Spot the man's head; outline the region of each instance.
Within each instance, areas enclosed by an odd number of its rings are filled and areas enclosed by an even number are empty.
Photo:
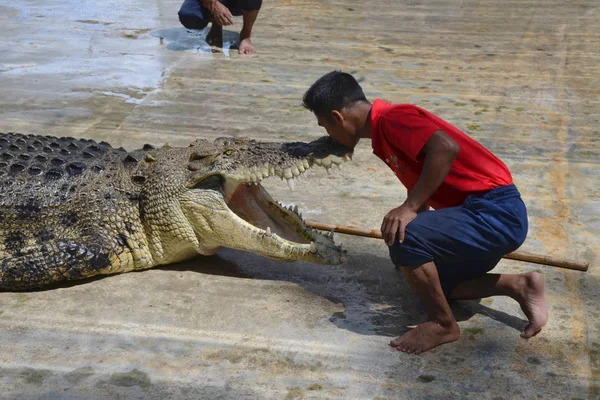
[[[312,85],[305,94],[303,100],[303,106],[313,112],[317,118],[319,125],[324,127],[329,135],[337,142],[350,148],[354,148],[359,138],[357,130],[363,126],[365,117],[355,106],[359,103],[369,104],[359,84],[352,75],[338,71],[333,71],[323,76]]]

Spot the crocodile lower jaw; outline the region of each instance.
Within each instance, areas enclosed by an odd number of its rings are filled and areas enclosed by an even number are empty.
[[[333,233],[323,234],[306,226],[297,205],[286,207],[273,199],[260,183],[256,182],[252,184],[236,184],[226,183],[220,188],[228,208],[246,223],[249,230],[249,234],[258,236],[266,246],[273,244],[283,248],[289,256],[281,259],[295,259],[328,264],[339,264],[345,262],[345,251],[334,243]]]

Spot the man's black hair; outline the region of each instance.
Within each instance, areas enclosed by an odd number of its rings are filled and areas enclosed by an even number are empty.
[[[329,117],[332,110],[340,110],[358,101],[367,101],[360,85],[352,75],[339,71],[332,71],[319,78],[305,93],[303,99],[303,106],[311,111],[317,116],[324,116]]]

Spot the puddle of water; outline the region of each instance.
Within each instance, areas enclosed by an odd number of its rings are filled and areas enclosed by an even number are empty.
[[[28,1],[0,0],[0,10],[8,10],[13,16],[7,22],[12,28],[5,31],[5,35],[0,43],[0,51],[3,55],[0,65],[0,71],[9,78],[37,76],[51,79],[50,84],[60,84],[62,88],[84,87],[91,89],[107,89],[121,96],[119,88],[139,88],[146,92],[151,88],[158,87],[167,74],[169,66],[176,60],[164,56],[165,52],[157,39],[149,35],[152,30],[172,24],[171,19],[165,20],[163,16],[171,12],[159,1],[147,1],[142,7],[139,3],[110,0],[102,2],[87,0],[65,0],[48,4],[42,1]],[[126,100],[136,102],[133,97]],[[171,10],[175,15],[177,10]]]
[[[210,28],[210,26],[202,30],[189,30],[182,27],[156,30],[151,33],[152,36],[163,40],[167,43],[167,49],[173,51],[191,51],[195,53],[204,53],[209,54],[214,52],[206,41],[206,37]],[[230,51],[236,51],[235,47],[239,41],[239,34],[232,31],[224,30],[223,35],[223,45],[222,52],[226,57],[230,57]]]

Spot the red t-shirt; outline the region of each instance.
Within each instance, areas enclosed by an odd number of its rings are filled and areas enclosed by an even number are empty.
[[[426,203],[435,209],[461,205],[468,195],[483,193],[495,188],[511,184],[512,177],[506,165],[483,146],[452,125],[422,108],[409,104],[400,104],[394,105],[378,99],[373,102],[371,113],[371,129],[373,153],[386,162],[407,189],[411,190],[417,182],[423,167],[425,154],[420,151],[435,131],[441,130],[455,140],[460,147],[460,151],[453,163],[447,177]]]

